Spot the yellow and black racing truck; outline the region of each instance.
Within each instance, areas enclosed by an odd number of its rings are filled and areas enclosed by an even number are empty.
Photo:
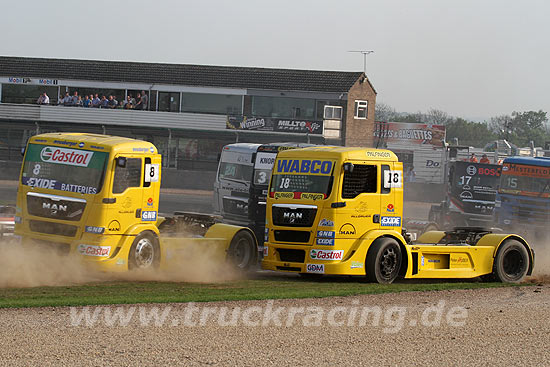
[[[394,153],[388,150],[341,147],[312,147],[279,152],[274,166],[268,194],[266,215],[267,239],[264,243],[263,269],[315,276],[323,274],[365,276],[370,282],[391,283],[399,276],[406,278],[472,278],[482,276],[505,282],[518,282],[531,273],[534,265],[534,252],[522,237],[512,234],[498,234],[479,227],[458,227],[450,231],[432,231],[424,233],[415,244],[402,224],[403,212],[403,177],[402,164]]]
[[[25,243],[29,242],[39,246],[54,247],[62,252],[79,255],[86,262],[106,271],[124,271],[129,269],[171,267],[178,255],[204,251],[224,261],[230,259],[237,268],[245,269],[257,262],[257,241],[252,231],[248,228],[218,223],[215,217],[202,214],[177,212],[170,216],[159,215],[158,211],[161,176],[161,156],[154,145],[148,142],[122,137],[80,133],[49,133],[31,137],[26,147],[20,176],[15,217],[15,234]]]

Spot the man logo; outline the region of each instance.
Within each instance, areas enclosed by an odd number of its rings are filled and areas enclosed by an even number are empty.
[[[340,228],[339,233],[341,235],[354,235],[356,234],[356,230],[354,226],[352,224],[348,223],[346,223]]]
[[[51,214],[54,215],[58,213],[59,211],[64,212],[68,211],[67,210],[67,205],[61,205],[44,202],[42,208],[45,209],[51,210]]]
[[[301,220],[303,217],[303,213],[287,212],[285,212],[282,217],[290,223],[295,223],[296,219]]]
[[[114,220],[110,222],[108,226],[108,230],[111,232],[116,232],[120,231],[121,227],[120,223],[116,220]]]

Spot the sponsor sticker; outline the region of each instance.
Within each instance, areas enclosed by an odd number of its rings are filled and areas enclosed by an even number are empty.
[[[277,155],[276,153],[272,153],[258,152],[256,155],[255,165],[255,169],[264,169],[271,170],[275,162],[275,160]]]
[[[319,227],[332,227],[334,226],[334,222],[331,220],[323,218],[319,223]]]
[[[336,241],[332,238],[317,238],[316,243],[317,245],[328,246],[334,246],[334,241]]]
[[[40,155],[41,160],[45,162],[85,167],[87,167],[93,155],[93,151],[86,151],[63,148],[58,147],[46,146],[41,150]]]
[[[269,253],[268,246],[264,246],[263,249],[263,256],[266,257],[267,257]]]
[[[310,160],[306,159],[301,160],[297,159],[281,159],[277,161],[276,168],[276,173],[289,173],[306,174],[329,175],[332,173],[334,162],[332,161]]]
[[[339,230],[339,234],[342,235],[354,235],[356,234],[356,230],[354,226],[350,223],[347,223],[343,225],[342,226]]]
[[[381,226],[394,227],[400,227],[401,225],[401,217],[390,217],[385,216],[381,217]]]
[[[85,232],[97,234],[103,234],[105,230],[105,228],[103,227],[89,226],[85,226]]]
[[[391,213],[395,212],[395,208],[393,204],[391,204],[391,203],[387,205],[387,212],[391,212]]]
[[[300,198],[306,200],[323,200],[324,198],[324,194],[318,193],[302,193]]]
[[[317,237],[328,238],[335,238],[335,232],[333,231],[317,231]]]
[[[364,263],[363,262],[353,261],[351,263],[351,269],[362,268],[364,267]]]
[[[323,260],[327,261],[334,260],[342,260],[344,252],[344,250],[318,250],[312,249],[314,250],[310,250],[310,258],[314,260]]]
[[[149,197],[147,201],[147,206],[153,206],[153,198]]]
[[[292,192],[277,192],[274,194],[274,198],[277,199],[293,199],[294,197],[294,193]]]
[[[142,220],[145,221],[156,221],[157,217],[157,212],[155,211],[142,211]]]
[[[324,264],[306,264],[306,272],[308,273],[323,274],[325,273]]]
[[[109,246],[100,246],[92,245],[80,244],[78,247],[78,252],[80,255],[91,256],[95,256],[100,257],[109,256],[111,247]]]

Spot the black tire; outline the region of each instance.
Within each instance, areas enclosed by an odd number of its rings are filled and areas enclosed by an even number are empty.
[[[233,238],[228,249],[227,258],[235,267],[241,270],[247,270],[256,263],[258,251],[255,239],[247,230],[240,230]]]
[[[399,274],[402,261],[402,255],[400,247],[397,241],[391,238],[379,238],[369,248],[366,259],[366,277],[368,281],[384,284],[390,284],[396,279]]]
[[[504,283],[518,283],[524,278],[528,271],[530,259],[526,248],[523,244],[516,240],[509,239],[502,244],[500,246],[495,257],[493,265],[493,274],[496,279],[497,280]]]
[[[160,247],[158,239],[155,234],[149,231],[146,231],[139,234],[134,240],[129,253],[128,264],[130,270],[141,270],[158,269],[160,262]]]

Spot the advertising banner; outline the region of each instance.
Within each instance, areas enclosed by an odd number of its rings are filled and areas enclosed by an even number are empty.
[[[321,121],[294,119],[282,119],[257,117],[235,116],[227,116],[226,127],[230,129],[258,131],[287,132],[296,133],[319,134],[319,135],[323,133],[323,122]]]
[[[375,122],[374,137],[384,143],[404,143],[416,145],[426,145],[436,147],[442,147],[445,140],[446,129],[444,125],[436,125],[416,123],[411,123],[389,122],[385,123],[381,122]]]

